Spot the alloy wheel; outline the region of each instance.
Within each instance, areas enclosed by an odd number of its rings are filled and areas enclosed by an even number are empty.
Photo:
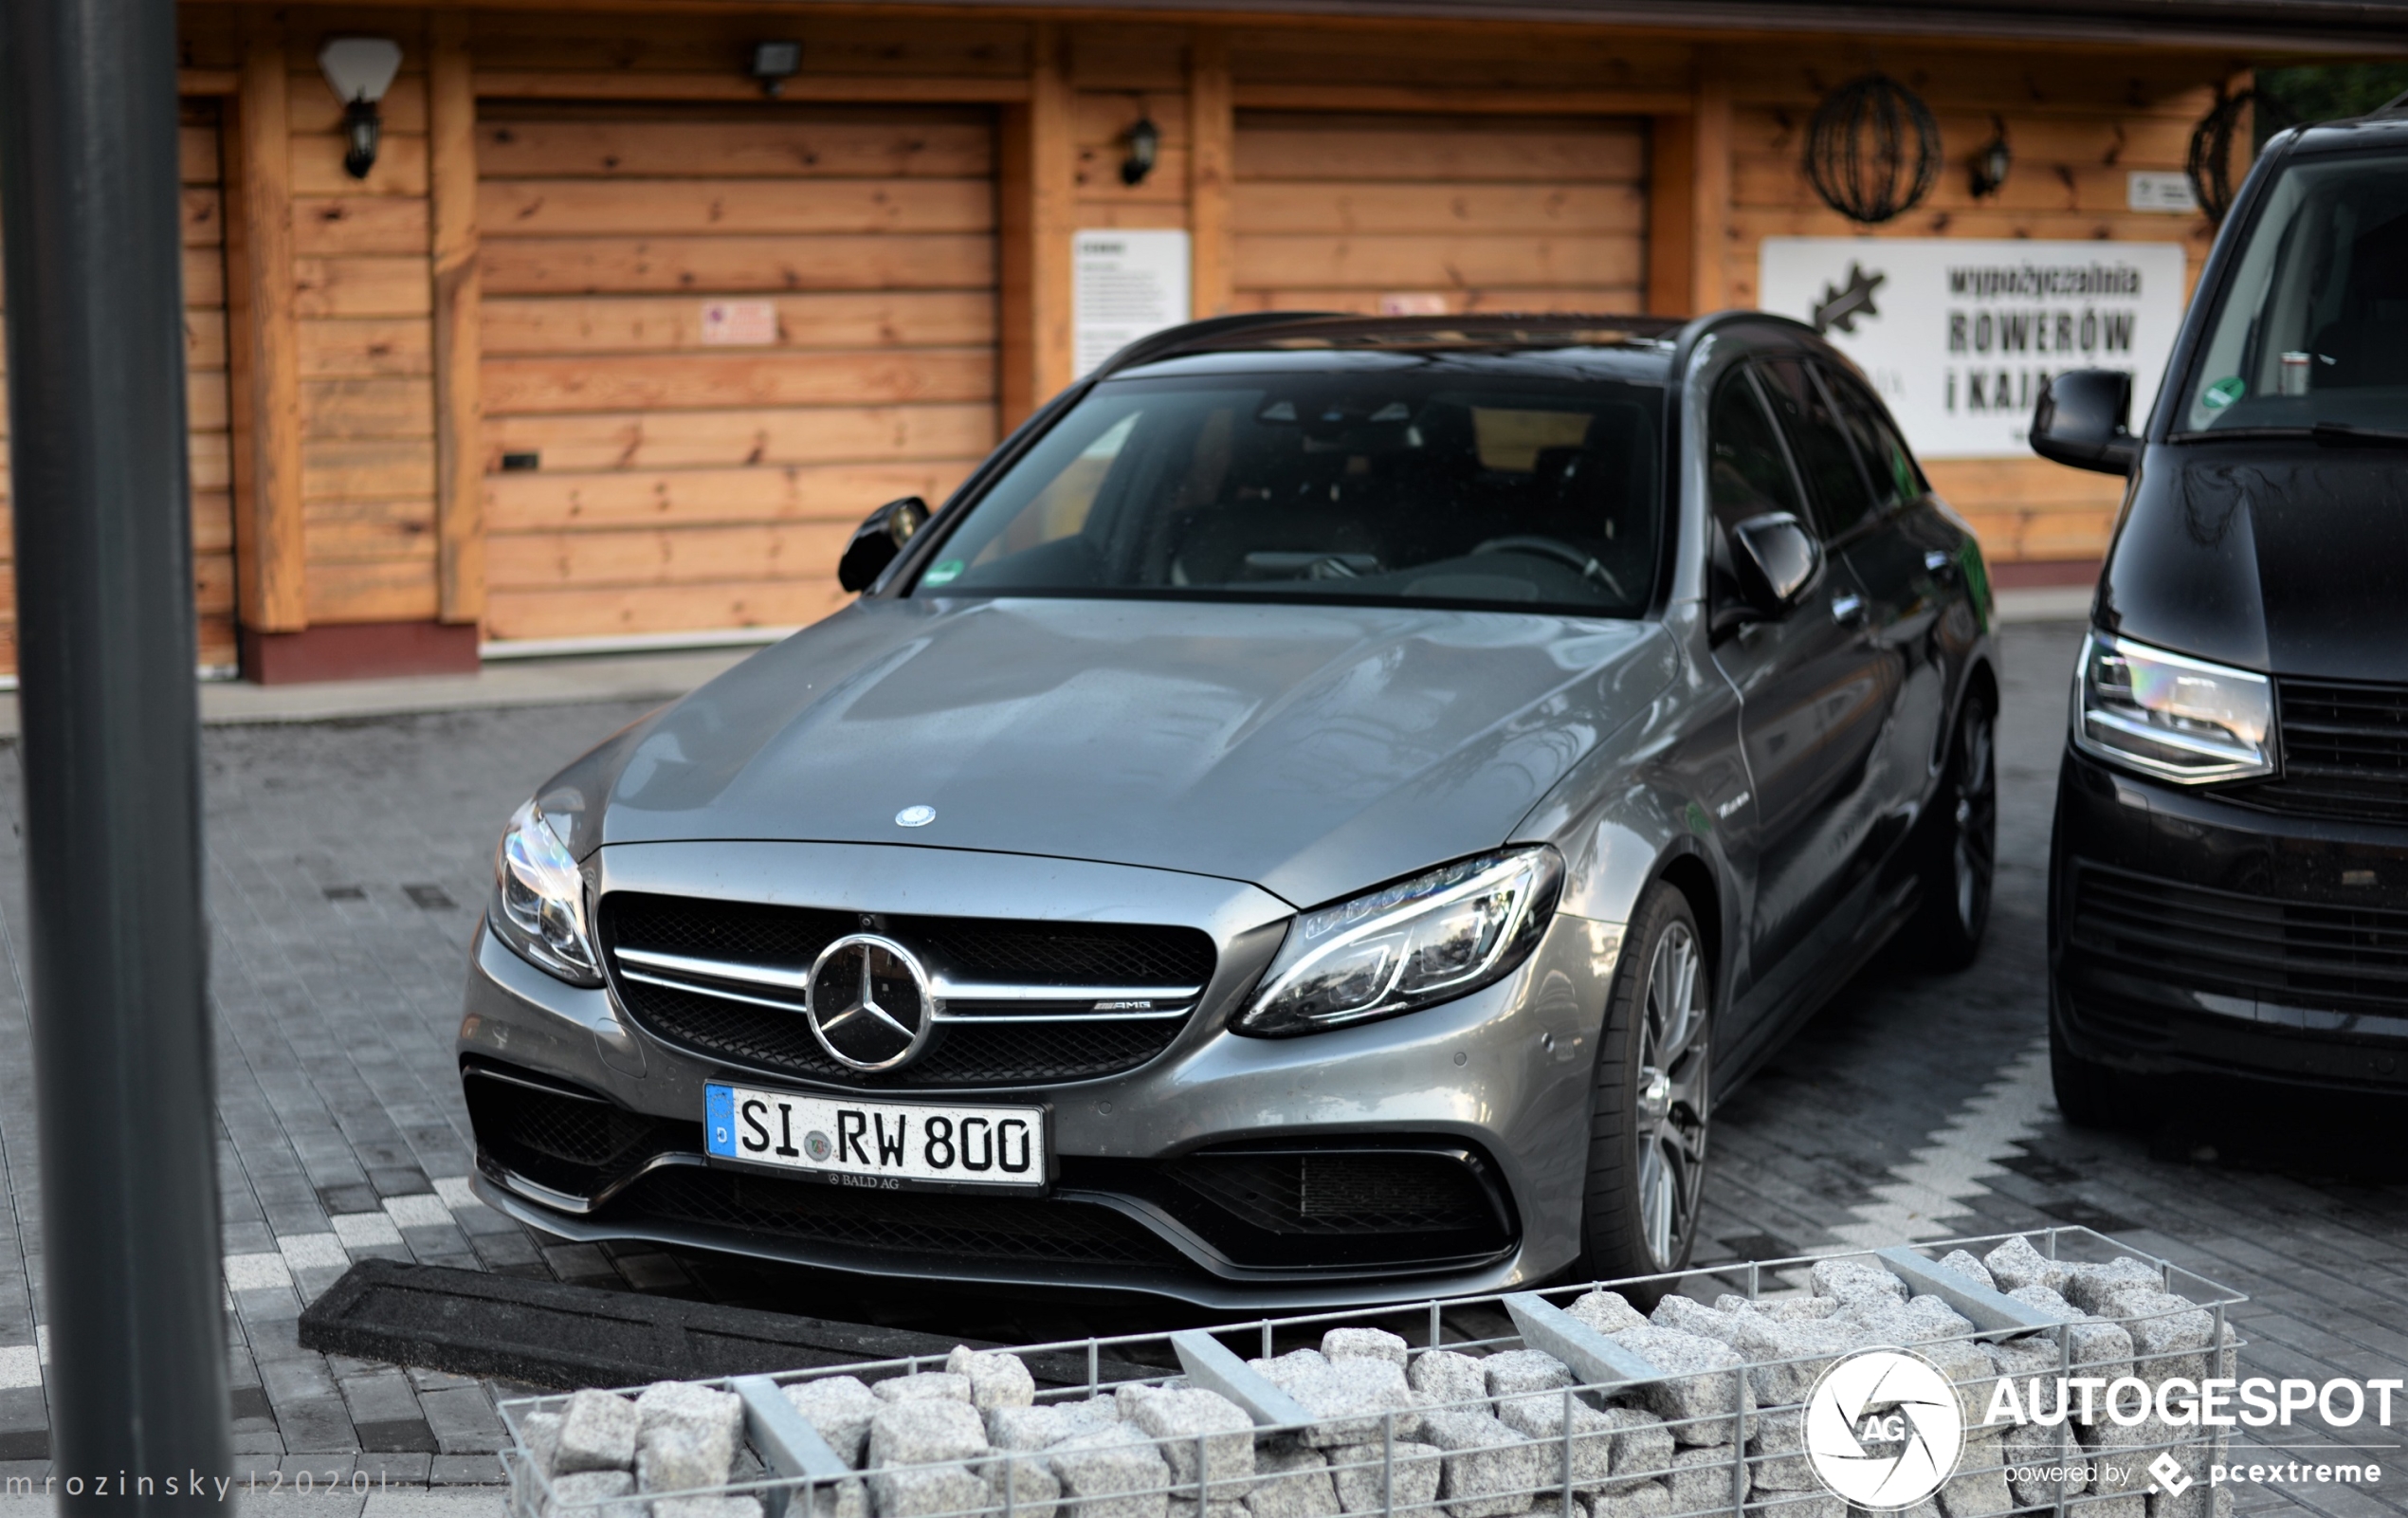
[[[1961,729],[1952,849],[1954,885],[1958,921],[1971,930],[1982,922],[1995,862],[1997,807],[1994,723],[1987,710],[1977,704],[1969,705]]]
[[[1698,939],[1684,924],[1674,922],[1658,939],[1650,967],[1642,1030],[1636,1108],[1638,1200],[1643,1239],[1657,1271],[1676,1269],[1688,1253],[1700,1199],[1707,1137],[1707,983]]]

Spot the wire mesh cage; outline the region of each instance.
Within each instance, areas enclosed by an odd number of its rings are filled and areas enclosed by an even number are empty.
[[[1511,1518],[1843,1517],[1852,1507],[1958,1518],[2034,1509],[2106,1518],[2215,1518],[2224,1434],[2199,1417],[2207,1382],[2234,1377],[2235,1291],[2083,1228],[1704,1269],[1614,1282],[1135,1335],[503,1401],[515,1518]]]
[[[1919,204],[1933,188],[1942,165],[1942,143],[1936,119],[1919,96],[1884,73],[1869,73],[1833,91],[1818,107],[1809,126],[1804,167],[1812,186],[1828,205],[1852,220],[1868,226],[1887,223]]]

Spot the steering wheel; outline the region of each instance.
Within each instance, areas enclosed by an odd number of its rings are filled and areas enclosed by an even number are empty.
[[[1472,557],[1495,553],[1524,553],[1557,561],[1574,569],[1585,578],[1602,586],[1618,598],[1627,601],[1633,599],[1612,574],[1595,558],[1573,545],[1550,538],[1529,535],[1517,535],[1487,540],[1470,550]]]

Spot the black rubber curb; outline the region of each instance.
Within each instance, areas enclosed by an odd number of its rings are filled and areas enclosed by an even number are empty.
[[[782,1371],[920,1356],[940,1360],[957,1344],[994,1348],[990,1343],[456,1269],[370,1258],[359,1261],[305,1309],[299,1322],[299,1344],[311,1350],[547,1387],[613,1386]],[[1087,1384],[1091,1371],[1085,1354],[1031,1356],[1029,1367],[1041,1386]],[[1137,1365],[1104,1360],[1094,1368],[1104,1382],[1158,1373]]]

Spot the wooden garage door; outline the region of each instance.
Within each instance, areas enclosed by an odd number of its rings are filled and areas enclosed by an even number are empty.
[[[487,104],[480,119],[489,637],[508,641],[806,624],[843,603],[832,568],[851,527],[877,503],[905,494],[941,499],[996,438],[994,129],[990,112],[910,108],[522,108]]]
[[[236,663],[224,241],[224,210],[220,171],[219,112],[213,101],[185,101],[180,133],[181,229],[188,375],[189,456],[199,668],[208,674],[229,674]],[[17,667],[12,533],[5,518],[0,518],[0,674],[13,675]],[[9,502],[9,483],[5,451],[0,451],[0,504]],[[8,421],[4,392],[0,393],[0,439],[5,439]]]
[[[1244,113],[1238,120],[1233,213],[1237,302],[1241,309],[1312,308],[1372,312],[1542,310],[1633,312],[1643,309],[1646,129],[1640,121],[1610,119],[1484,119]]]

